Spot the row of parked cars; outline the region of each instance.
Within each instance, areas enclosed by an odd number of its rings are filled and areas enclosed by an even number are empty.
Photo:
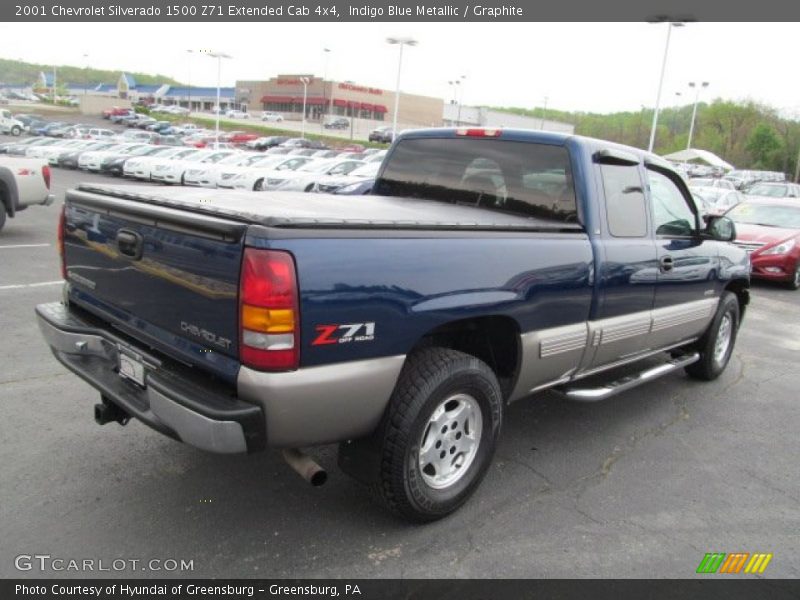
[[[259,191],[276,190],[357,194],[369,192],[386,150],[343,151],[309,146],[308,140],[291,138],[272,145],[264,151],[247,148],[224,147],[198,148],[182,145],[170,146],[120,140],[91,140],[36,137],[0,145],[0,152],[12,155],[43,159],[53,166],[76,169],[166,184]]]
[[[729,178],[692,178],[688,180],[690,190],[700,210],[706,215],[715,216],[724,214],[736,223],[737,237],[734,243],[748,251],[751,257],[753,277],[784,283],[792,290],[800,289],[800,185],[785,181],[773,175],[750,184],[741,191]]]

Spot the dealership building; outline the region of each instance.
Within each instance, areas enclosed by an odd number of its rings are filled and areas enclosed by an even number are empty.
[[[302,116],[305,90],[305,102],[307,119],[316,120],[327,114],[381,122],[391,122],[394,110],[395,92],[348,81],[332,81],[310,74],[283,74],[264,81],[237,81],[235,91],[237,104],[247,105],[250,110],[260,109]],[[442,125],[443,99],[401,92],[398,121],[405,126],[416,126],[425,127]]]

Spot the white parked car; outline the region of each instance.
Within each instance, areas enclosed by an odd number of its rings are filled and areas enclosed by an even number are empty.
[[[270,184],[270,180],[273,179],[282,181],[286,179],[286,171],[292,171],[314,160],[310,157],[296,156],[280,156],[276,157],[268,157],[283,159],[273,164],[269,163],[261,165],[257,163],[250,167],[244,168],[243,171],[233,178],[233,188],[240,189],[256,191],[262,191]]]
[[[186,171],[197,165],[201,165],[213,164],[232,154],[232,151],[197,150],[195,154],[190,155],[184,159],[176,160],[168,160],[163,163],[159,163],[152,168],[151,175],[151,180],[158,181],[169,184],[184,184],[184,178]]]
[[[315,184],[311,191],[323,193],[332,193],[342,188],[352,185],[362,183],[363,181],[376,178],[381,165],[378,161],[369,162],[365,161],[364,165],[357,168],[345,175],[331,175],[320,178]]]
[[[168,106],[164,108],[161,112],[165,113],[170,114],[185,116],[189,114],[190,112],[188,108],[181,107],[181,106],[174,105],[172,106]]]
[[[380,164],[388,153],[388,150],[382,149],[377,152],[366,155],[362,160],[367,163],[376,163]]]
[[[246,165],[224,165],[217,173],[216,187],[220,188],[231,189],[234,187],[234,182],[236,177],[251,168],[258,168],[271,169],[278,165],[287,158],[283,156],[268,156],[260,153],[260,156]]]
[[[57,144],[41,146],[35,146],[25,151],[25,156],[29,158],[44,158],[46,159],[49,153],[54,150],[58,151],[62,148],[67,149],[76,145],[76,141],[74,140],[60,139]]]
[[[125,153],[134,149],[149,146],[146,144],[131,144],[121,143],[113,147],[102,151],[92,151],[82,153],[78,161],[78,168],[82,170],[99,171],[104,160],[115,154]]]
[[[346,175],[357,168],[364,165],[364,161],[348,159],[342,160],[335,158],[318,160],[302,166],[294,171],[286,172],[287,178],[281,181],[279,177],[272,177],[263,188],[267,190],[296,191],[303,191],[310,192],[318,181],[326,176],[339,175]]]
[[[171,160],[178,160],[188,158],[199,151],[193,148],[177,147],[165,147],[165,151],[155,156],[146,156],[133,158],[125,162],[123,169],[123,176],[149,181],[151,180],[151,171],[156,165],[164,163]]]
[[[24,124],[20,121],[14,118],[9,110],[5,109],[0,109],[0,132],[10,134],[14,136],[19,136],[24,130]]]
[[[226,118],[241,119],[249,119],[250,117],[249,113],[243,111],[237,110],[230,110],[225,113]]]
[[[87,132],[88,138],[98,140],[110,140],[114,138],[117,134],[116,132],[110,129],[98,128],[90,128]]]
[[[271,122],[281,122],[284,120],[283,116],[279,113],[272,111],[263,111],[261,115],[261,120]]]
[[[214,163],[202,163],[187,170],[184,175],[184,184],[194,186],[215,188],[217,183],[218,174],[227,167],[234,166],[247,166],[258,160],[263,158],[264,154],[249,152],[237,152]]]

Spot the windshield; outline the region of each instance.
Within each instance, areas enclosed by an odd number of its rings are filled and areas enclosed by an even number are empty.
[[[371,178],[376,176],[380,168],[381,164],[380,162],[375,162],[362,166],[361,166],[350,173],[351,176],[360,177]]]
[[[755,184],[747,191],[748,195],[755,195],[781,198],[786,197],[788,191],[787,186],[763,184]]]
[[[373,193],[377,195],[397,196],[433,200],[439,202],[484,208],[525,217],[572,223],[577,222],[577,209],[568,151],[562,146],[519,142],[480,137],[460,137],[456,138],[427,138],[402,140],[396,146],[381,176],[376,182]]]
[[[251,166],[264,167],[268,167],[279,164],[286,159],[281,156],[270,156],[272,157],[263,158],[254,162]]]
[[[693,188],[692,193],[697,196],[701,197],[707,202],[711,203],[715,203],[719,200],[722,195],[729,191],[718,188],[699,187],[701,188]]]
[[[774,205],[766,204],[743,203],[738,205],[726,213],[726,216],[732,219],[736,223],[761,225],[773,227],[792,228],[800,229],[800,206],[795,207],[778,204]]]

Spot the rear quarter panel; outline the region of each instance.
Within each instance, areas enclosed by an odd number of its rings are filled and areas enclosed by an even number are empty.
[[[522,332],[582,322],[588,318],[592,297],[592,249],[585,234],[471,234],[452,236],[438,232],[432,237],[360,237],[355,239],[327,238],[248,240],[248,244],[290,251],[295,257],[301,294],[301,365],[308,366],[408,353],[427,332],[446,323],[471,317],[500,315],[512,318]],[[326,326],[360,324],[374,323],[374,337],[370,340],[314,345]]]

